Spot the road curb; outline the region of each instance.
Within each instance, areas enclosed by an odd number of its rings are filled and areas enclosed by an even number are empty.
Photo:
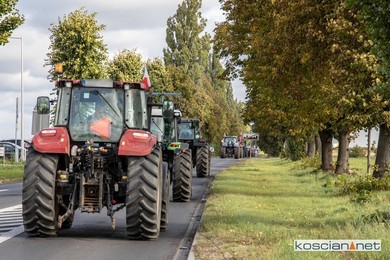
[[[177,251],[173,259],[176,260],[195,260],[195,256],[193,251],[193,247],[196,243],[196,240],[198,236],[198,230],[202,219],[206,201],[207,201],[207,197],[211,188],[212,182],[214,181],[215,175],[214,176],[210,176],[210,180],[203,194],[201,199],[196,208],[194,212],[195,212],[190,222],[185,235],[181,242]]]
[[[194,260],[196,259],[195,256],[193,249],[196,244],[197,244],[197,240],[199,236],[199,235],[198,231],[195,235],[193,242],[191,246],[191,248],[187,259],[190,260]]]

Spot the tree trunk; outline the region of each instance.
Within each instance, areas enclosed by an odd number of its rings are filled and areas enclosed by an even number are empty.
[[[307,146],[307,156],[309,157],[313,157],[315,156],[316,146],[314,136],[312,139],[308,141]]]
[[[315,141],[316,149],[316,153],[318,153],[321,158],[321,153],[322,155],[321,151],[322,149],[321,144],[321,140],[319,134],[318,134],[316,135],[315,136]]]
[[[347,173],[351,173],[349,171],[349,133],[348,133],[344,131],[340,131],[339,134],[339,140],[338,155],[336,165],[335,174]]]
[[[368,175],[370,173],[371,161],[371,129],[368,129],[368,139],[367,144],[368,142],[367,151],[367,171]]]
[[[319,133],[321,141],[321,147],[322,147],[321,151],[322,156],[321,157],[322,162],[321,169],[326,172],[332,172],[334,168],[333,165],[332,151],[333,147],[332,144],[332,140],[333,134],[332,136],[332,131],[328,129],[325,129],[319,132]]]
[[[377,152],[375,163],[375,169],[373,173],[373,177],[379,178],[383,177],[385,174],[389,174],[390,158],[390,129],[384,124],[383,123],[380,127],[378,143]]]

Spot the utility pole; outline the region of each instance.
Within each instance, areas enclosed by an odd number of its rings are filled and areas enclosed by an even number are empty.
[[[21,155],[21,160],[24,161],[25,161],[25,157],[26,155],[24,149],[24,101],[23,97],[24,95],[23,76],[23,37],[9,37],[9,39],[17,39],[21,41],[21,65],[20,69],[21,67],[20,94],[21,99],[20,100],[21,104],[20,109],[20,123],[21,141],[21,148],[22,146]]]
[[[17,146],[17,140],[18,124],[18,119],[19,115],[18,106],[18,96],[16,99],[16,115],[15,130],[15,143]]]

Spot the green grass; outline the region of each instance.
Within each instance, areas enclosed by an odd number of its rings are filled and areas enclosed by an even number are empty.
[[[297,163],[279,159],[251,159],[243,162],[238,165],[218,174],[213,184],[206,206],[194,251],[196,259],[353,259],[384,259],[390,255],[390,202],[389,191],[375,192],[375,199],[367,203],[355,203],[351,201],[350,195],[342,195],[340,188],[328,183],[336,183],[336,177],[322,173],[313,174],[313,169],[298,170]],[[382,252],[294,252],[293,244],[295,239],[378,239],[382,241]],[[364,158],[358,159],[353,158],[350,162],[355,171],[365,172]],[[376,221],[385,215],[385,222]]]
[[[0,165],[0,183],[5,183],[10,182],[21,181],[23,178],[24,164],[22,163],[13,163],[9,161],[5,161],[4,164],[1,158]]]

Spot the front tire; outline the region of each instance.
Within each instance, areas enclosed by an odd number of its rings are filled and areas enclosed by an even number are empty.
[[[226,158],[227,154],[226,148],[225,147],[221,147],[221,151],[220,158]]]
[[[164,162],[163,165],[163,183],[162,188],[163,186],[162,195],[162,199],[161,218],[160,231],[165,231],[167,227],[168,221],[168,213],[170,198],[170,174],[168,170],[168,164]]]
[[[57,236],[57,224],[58,208],[56,204],[55,189],[55,181],[57,168],[59,159],[58,155],[52,154],[46,154],[40,153],[31,148],[27,154],[24,171],[22,197],[22,211],[24,228],[26,233],[30,236]]]
[[[175,156],[173,163],[173,201],[178,202],[186,202],[190,201],[192,194],[192,157],[191,150],[187,150],[179,155]]]
[[[127,173],[128,179],[126,197],[126,219],[127,235],[129,239],[154,239],[158,238],[160,230],[162,197],[162,162],[161,149],[158,147],[153,150],[152,153],[143,157],[137,157],[133,156],[128,158],[128,166]]]
[[[239,159],[239,148],[234,148],[234,157],[235,159]]]
[[[197,149],[197,162],[196,169],[197,177],[205,177],[209,176],[210,172],[210,155],[208,145],[206,145]]]

